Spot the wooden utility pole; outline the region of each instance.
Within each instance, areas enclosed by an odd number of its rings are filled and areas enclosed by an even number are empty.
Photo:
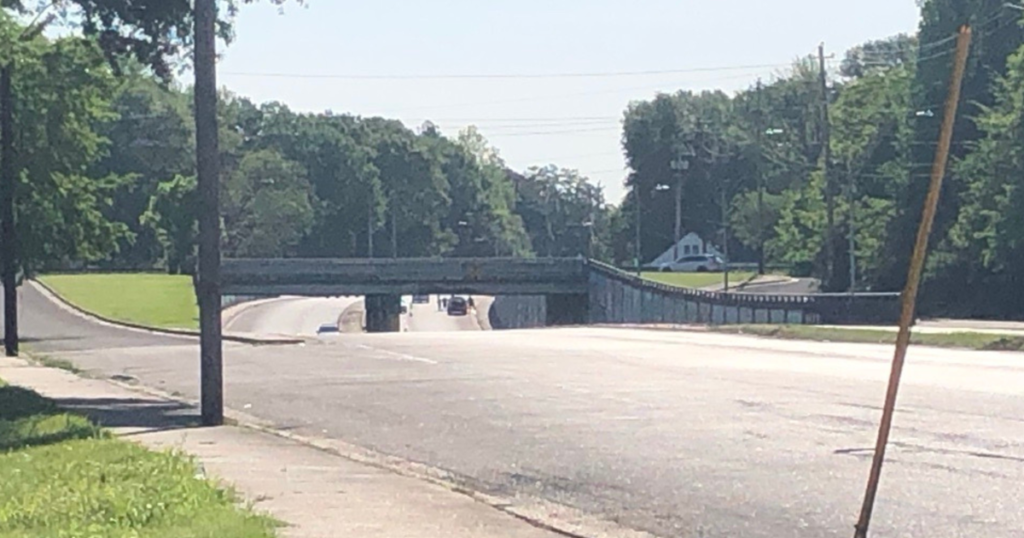
[[[722,233],[723,253],[725,258],[724,265],[723,291],[728,293],[730,284],[729,280],[730,272],[729,249],[729,223],[730,213],[728,203],[726,190],[724,185],[720,193],[720,199],[721,207],[720,207],[722,223]]]
[[[398,241],[397,220],[397,216],[396,211],[392,208],[391,215],[391,236],[392,258],[398,259]]]
[[[835,226],[835,194],[830,170],[831,162],[829,103],[829,99],[825,61],[824,45],[820,44],[818,50],[820,87],[821,91],[821,106],[822,166],[826,206],[825,263],[825,276],[824,281],[827,287],[834,281],[835,254],[834,234]]]
[[[217,0],[195,0],[194,57],[195,85],[195,109],[199,206],[199,257],[197,289],[200,311],[201,343],[201,406],[202,422],[206,427],[223,425],[223,360],[221,317],[220,272],[221,265],[219,179],[218,102],[216,68],[216,34]]]
[[[642,250],[641,243],[642,237],[641,230],[642,216],[639,180],[634,176],[633,192],[635,205],[635,229],[634,260],[637,277],[641,276],[641,262]]]
[[[919,284],[927,253],[928,244],[938,204],[954,128],[971,37],[970,27],[966,25],[960,29],[957,41],[955,61],[937,148],[932,169],[930,184],[902,298],[902,306],[898,337],[870,473],[860,516],[855,528],[855,538],[866,538],[877,492],[895,408],[901,376],[910,339],[910,326],[914,318]]]
[[[764,210],[764,188],[763,155],[763,138],[765,134],[763,86],[759,78],[756,85],[757,106],[756,133],[757,154],[756,161],[757,199],[758,256],[758,275],[764,275],[766,271],[765,264],[765,244],[766,240]]]
[[[848,193],[848,201],[849,205],[848,212],[848,252],[849,274],[849,294],[852,295],[856,293],[857,274],[856,243],[856,223],[855,221],[857,208],[856,183],[856,178],[855,173],[851,171],[849,174]]]
[[[374,258],[374,239],[375,227],[373,206],[368,202],[367,215],[367,256],[370,260]]]
[[[5,352],[8,357],[16,357],[19,352],[17,278],[18,257],[15,226],[15,194],[17,179],[17,172],[15,167],[14,132],[14,99],[12,83],[14,64],[13,57],[8,63],[0,68],[0,207],[0,238],[2,265],[0,271],[4,293],[4,336]]]

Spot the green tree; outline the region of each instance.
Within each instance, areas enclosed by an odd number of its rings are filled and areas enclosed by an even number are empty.
[[[547,257],[565,257],[593,255],[597,257],[607,257],[606,240],[610,224],[608,212],[602,190],[575,170],[563,169],[551,166],[531,168],[520,180],[516,188],[518,195],[517,208],[537,255]]]
[[[877,286],[887,289],[902,289],[927,190],[927,179],[934,159],[942,113],[942,106],[948,93],[954,46],[953,37],[961,25],[969,23],[974,27],[974,38],[962,89],[960,112],[955,125],[951,156],[953,162],[963,159],[982,134],[972,118],[995,103],[994,82],[1006,69],[1006,57],[1024,43],[1024,29],[1019,25],[1020,13],[1004,7],[1005,2],[994,0],[927,0],[922,3],[922,16],[918,37],[920,45],[915,76],[911,86],[912,136],[908,150],[907,169],[899,179],[894,216],[887,229],[884,260]],[[967,258],[958,258],[948,250],[948,238],[970,183],[953,168],[942,196],[933,231],[933,246],[939,247],[925,277],[931,282],[924,295],[946,303],[967,302],[974,293],[961,279],[972,271],[968,266],[978,261]]]
[[[957,167],[956,173],[967,180],[969,186],[956,222],[950,233],[946,248],[937,255],[936,264],[971,286],[972,297],[965,297],[958,303],[964,312],[974,315],[1018,317],[1024,302],[1024,292],[1018,284],[1019,276],[1024,266],[1024,191],[1024,59],[1024,46],[1010,57],[1006,74],[995,85],[995,105],[984,110],[975,121],[983,135],[973,150]]]
[[[90,42],[77,38],[64,38],[51,41],[42,36],[4,49],[16,57],[18,65],[13,82],[13,90],[19,97],[14,110],[16,131],[14,168],[18,171],[16,217],[21,263],[29,270],[64,267],[74,262],[94,262],[116,251],[120,242],[129,236],[125,225],[110,221],[104,212],[112,206],[111,193],[123,180],[112,174],[90,179],[85,171],[106,146],[106,140],[93,127],[110,114],[108,97],[113,89],[113,79],[99,50]],[[0,36],[23,35],[23,28],[4,12],[0,12]]]
[[[104,263],[117,267],[152,267],[158,257],[161,248],[152,228],[141,224],[140,217],[146,210],[159,184],[181,175],[190,175],[195,167],[194,134],[187,94],[173,88],[164,86],[140,68],[121,79],[112,104],[113,117],[105,118],[97,127],[98,132],[109,141],[104,156],[90,167],[89,174],[94,177],[113,175],[129,178],[113,194],[113,203],[107,214],[111,220],[127,224],[131,232],[131,240],[121,241],[119,252]]]
[[[151,228],[161,244],[163,262],[171,274],[194,274],[196,265],[197,205],[196,180],[194,176],[178,176],[171,180],[161,183],[152,197],[148,208],[141,218],[141,223]]]
[[[224,183],[222,212],[225,230],[224,252],[226,256],[244,258],[272,258],[293,255],[297,247],[312,227],[315,218],[312,190],[307,180],[305,171],[299,164],[286,160],[274,150],[261,150],[246,155]]]

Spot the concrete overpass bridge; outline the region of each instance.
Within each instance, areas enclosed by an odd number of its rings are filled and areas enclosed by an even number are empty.
[[[547,297],[548,325],[575,325],[587,323],[588,276],[590,267],[585,259],[559,259],[491,258],[469,259],[434,258],[391,259],[227,259],[222,262],[222,293],[226,295],[261,296],[291,295],[320,296],[362,295],[366,297],[367,330],[371,332],[392,332],[399,326],[400,300],[403,295],[428,294],[533,295]]]
[[[522,258],[491,258],[469,259],[432,258],[428,259],[228,259],[223,261],[221,290],[224,295],[263,296],[291,295],[308,296],[365,295],[367,310],[367,329],[372,332],[398,331],[401,296],[419,294],[533,295],[545,297],[548,326],[595,324],[859,324],[892,324],[899,317],[899,293],[861,294],[769,295],[713,292],[668,286],[648,281],[598,262],[581,258],[528,259]]]

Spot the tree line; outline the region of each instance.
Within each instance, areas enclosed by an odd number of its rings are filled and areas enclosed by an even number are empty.
[[[625,265],[655,257],[673,241],[675,189],[681,188],[684,227],[719,245],[728,242],[736,260],[753,261],[763,253],[767,265],[785,265],[821,279],[824,291],[896,291],[902,289],[928,183],[951,74],[955,32],[969,22],[974,35],[948,173],[935,228],[923,296],[925,312],[936,315],[1020,316],[1024,308],[1024,203],[1024,39],[1020,11],[991,0],[929,0],[921,3],[922,17],[918,33],[869,42],[845,52],[839,64],[822,72],[817,55],[799,59],[785,74],[737,93],[682,91],[631,104],[624,115],[623,144],[630,170],[626,184],[631,192],[612,216],[611,248],[616,261]],[[641,240],[636,244],[638,222]]]
[[[280,103],[259,104],[225,91],[220,98],[224,254],[233,257],[591,256],[625,265],[652,260],[673,242],[677,195],[684,229],[730,249],[732,260],[781,265],[820,278],[825,291],[901,289],[920,214],[950,74],[954,32],[967,21],[975,36],[954,138],[952,158],[927,269],[924,307],[928,313],[1019,316],[1024,297],[1017,275],[1024,269],[1023,220],[1020,204],[1024,143],[1018,134],[1024,100],[1024,39],[1019,12],[996,0],[926,0],[918,34],[896,36],[855,47],[823,73],[818,57],[801,58],[786,72],[739,93],[681,91],[630,104],[622,117],[628,194],[621,205],[609,206],[601,189],[575,171],[553,165],[515,172],[475,128],[451,136],[430,123],[410,128],[395,120],[330,113],[299,113]],[[22,263],[30,272],[88,267],[192,272],[195,267],[196,211],[194,133],[191,90],[173,85],[165,58],[185,43],[118,38],[102,25],[80,35],[49,39],[39,32],[26,37],[26,22],[3,9],[0,30],[7,62],[14,61],[17,226]],[[155,11],[134,23],[159,35],[176,35],[189,25],[187,2],[153,2],[174,11],[171,26]],[[82,0],[91,20],[104,21],[105,4]]]
[[[228,257],[604,256],[609,209],[601,189],[575,171],[553,165],[513,171],[474,127],[448,137],[430,122],[411,130],[399,121],[331,113],[299,113],[280,103],[259,104],[222,90],[219,102],[223,252]],[[116,73],[94,40],[77,37],[50,39],[39,36],[19,59],[17,121],[20,180],[17,211],[22,263],[31,271],[89,268],[164,270],[174,273],[192,273],[196,265],[197,210],[195,140],[191,89],[176,87],[151,67],[135,61],[118,61]],[[17,32],[18,22],[9,18],[2,23]]]

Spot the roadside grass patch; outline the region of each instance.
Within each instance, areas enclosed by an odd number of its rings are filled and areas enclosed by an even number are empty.
[[[63,370],[75,374],[80,374],[84,372],[72,362],[68,360],[50,357],[45,355],[32,355],[31,360],[44,367]]]
[[[200,475],[192,459],[177,454],[151,452],[135,444],[115,439],[83,417],[63,412],[51,401],[33,392],[0,383],[0,536],[12,538],[130,537],[139,538],[272,538],[277,524],[272,520],[252,513],[240,507],[233,492],[216,487]]]
[[[724,273],[689,273],[667,272],[646,272],[641,275],[644,279],[672,286],[691,288],[704,288],[716,285],[720,285],[724,283]],[[748,272],[729,272],[730,285],[737,285],[748,280],[753,277],[756,273]]]
[[[743,325],[741,326],[724,326],[710,327],[715,332],[750,335],[795,340],[806,340],[824,342],[839,342],[885,344],[895,344],[897,332],[867,329],[820,327],[801,325]],[[938,347],[993,351],[1024,351],[1024,337],[974,332],[960,332],[944,334],[911,332],[911,344]]]
[[[53,275],[40,277],[39,280],[66,300],[84,310],[110,319],[158,328],[194,329],[198,327],[198,309],[191,277],[179,275],[151,274],[81,274],[77,275]]]

